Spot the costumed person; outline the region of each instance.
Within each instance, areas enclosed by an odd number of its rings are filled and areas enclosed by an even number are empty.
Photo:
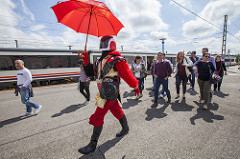
[[[96,111],[90,116],[89,123],[94,126],[93,133],[91,137],[90,142],[87,146],[80,148],[78,151],[83,154],[88,154],[95,151],[100,134],[101,134],[104,122],[104,117],[109,109],[113,115],[118,119],[123,129],[115,135],[118,137],[124,136],[129,132],[129,128],[128,124],[127,119],[122,109],[119,104],[118,100],[121,102],[119,91],[120,77],[132,88],[134,88],[135,95],[139,96],[140,92],[138,86],[138,82],[136,78],[132,75],[131,71],[127,62],[120,53],[121,52],[116,51],[116,44],[114,38],[111,36],[102,36],[100,43],[100,50],[102,51],[102,55],[100,59],[96,62],[94,67],[89,63],[88,54],[86,51],[78,55],[84,60],[84,68],[87,75],[90,74],[95,73],[97,84],[99,91],[95,98],[95,103],[97,107]]]

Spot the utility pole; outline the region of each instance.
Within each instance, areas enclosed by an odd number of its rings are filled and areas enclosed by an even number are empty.
[[[222,47],[222,54],[223,60],[225,58],[226,52],[226,47],[227,33],[227,25],[228,15],[224,15],[224,23],[223,32]]]
[[[166,40],[166,38],[162,38],[158,40],[162,40],[162,53],[164,53],[164,40]]]
[[[15,40],[16,46],[16,48],[19,48],[18,41],[19,40]]]

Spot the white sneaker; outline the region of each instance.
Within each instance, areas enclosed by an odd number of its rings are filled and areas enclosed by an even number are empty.
[[[160,93],[159,98],[163,98],[163,94],[161,94]]]
[[[36,114],[34,115],[38,114],[42,107],[40,104],[39,106],[36,110],[34,114]]]
[[[34,114],[31,112],[26,112],[22,114],[21,113],[21,117],[30,115]]]
[[[140,95],[136,95],[135,100],[138,100],[140,97]]]
[[[203,109],[208,109],[207,105],[205,103],[203,106]]]
[[[83,104],[83,105],[87,105],[90,101],[88,101],[86,100]]]

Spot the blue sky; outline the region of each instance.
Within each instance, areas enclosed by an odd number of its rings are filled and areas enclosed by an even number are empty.
[[[208,21],[220,28],[219,29],[198,18],[174,3],[170,0],[102,0],[123,24],[125,27],[121,30],[116,38],[118,51],[123,45],[124,51],[136,51],[157,52],[162,50],[161,42],[158,38],[168,38],[165,42],[165,49],[170,53],[176,53],[182,50],[186,52],[196,50],[200,54],[202,47],[208,47],[211,53],[221,53],[222,38],[223,16],[227,13],[229,17],[228,24],[228,30],[233,36],[228,34],[227,41],[227,49],[230,49],[232,54],[240,54],[240,13],[238,10],[240,6],[240,0],[189,0],[174,0],[178,3],[196,13]],[[58,23],[54,14],[50,7],[57,4],[58,0],[0,0],[0,47],[15,47],[15,40],[18,40],[19,48],[50,48],[67,49],[67,45],[72,45],[74,49],[83,49],[86,35],[75,32],[63,25]],[[90,36],[89,40],[88,49],[98,50],[99,42],[99,38]]]

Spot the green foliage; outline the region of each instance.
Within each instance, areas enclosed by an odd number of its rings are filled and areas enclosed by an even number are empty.
[[[236,59],[236,63],[240,64],[240,54],[236,54],[238,55],[235,55]]]

